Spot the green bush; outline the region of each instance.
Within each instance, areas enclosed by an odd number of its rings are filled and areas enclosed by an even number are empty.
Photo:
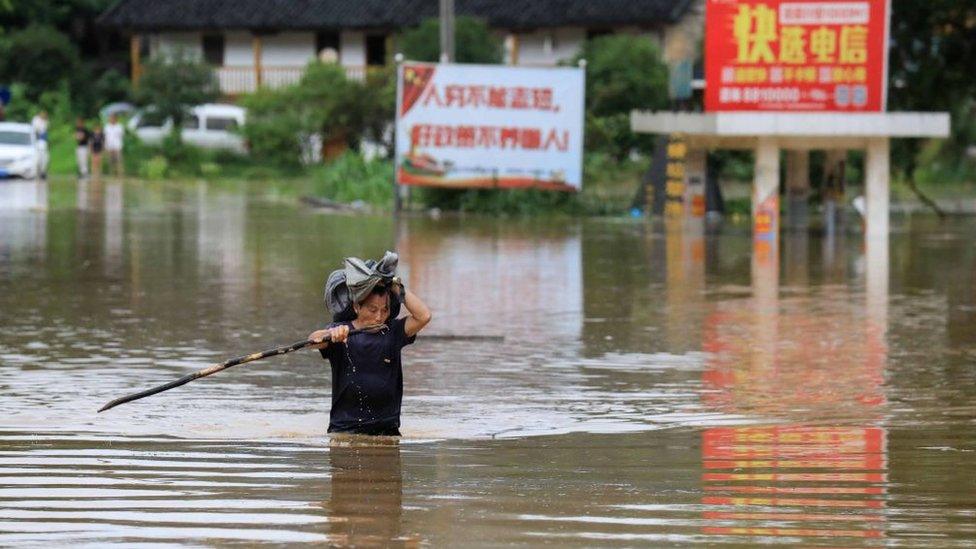
[[[263,89],[244,98],[243,103],[248,110],[248,119],[242,131],[249,143],[255,159],[281,166],[297,167],[301,157],[301,137],[317,133],[325,139],[343,138],[353,145],[358,144],[371,127],[378,132],[382,121],[392,121],[393,107],[392,100],[387,106],[385,118],[381,116],[383,107],[376,103],[388,101],[387,92],[369,88],[362,83],[348,79],[342,66],[315,61],[308,65],[302,78],[297,84],[275,90]]]
[[[584,187],[578,197],[580,210],[589,215],[617,215],[625,213],[629,210],[639,183],[650,165],[650,158],[644,157],[639,160],[626,159],[621,161],[606,153],[595,152],[585,154],[583,166]]]
[[[493,64],[502,62],[502,49],[500,41],[493,35],[488,27],[482,20],[466,16],[456,17],[455,24],[455,62],[464,63],[478,63]],[[440,49],[439,20],[435,18],[423,20],[419,26],[404,33],[399,43],[401,50],[407,59],[417,61],[437,62],[440,58]]]
[[[161,179],[167,176],[169,169],[169,164],[166,158],[161,155],[156,155],[141,163],[139,174],[143,178],[152,180]]]
[[[276,165],[299,165],[301,150],[299,136],[304,124],[293,98],[294,94],[290,88],[275,90],[263,88],[245,97],[241,103],[247,108],[248,115],[246,122],[242,129],[242,133],[249,144],[251,153],[255,160]]]
[[[529,189],[459,189],[417,188],[412,191],[417,201],[430,208],[438,208],[444,210],[494,214],[508,214],[525,215],[566,211],[574,208],[575,197],[572,193]]]
[[[349,152],[334,160],[311,170],[311,182],[308,189],[311,194],[340,202],[346,203],[358,200],[377,206],[388,208],[392,205],[393,166],[392,162],[385,160],[366,161],[360,154]]]
[[[221,174],[221,166],[215,162],[210,161],[200,162],[200,171],[201,175],[210,178],[219,177]]]

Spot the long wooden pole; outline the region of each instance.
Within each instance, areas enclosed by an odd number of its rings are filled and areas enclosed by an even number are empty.
[[[214,374],[230,367],[258,360],[272,356],[282,355],[305,348],[318,343],[310,340],[303,340],[294,343],[234,358],[208,367],[189,374],[171,382],[139,392],[124,396],[111,401],[97,411],[100,412],[108,410],[116,406],[156,394],[185,384],[200,378]],[[385,327],[383,324],[379,326],[370,326],[354,330],[350,330],[349,335],[364,332],[370,332],[377,331]]]

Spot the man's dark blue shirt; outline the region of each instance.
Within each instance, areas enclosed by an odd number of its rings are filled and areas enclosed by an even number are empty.
[[[376,333],[362,332],[351,334],[345,344],[331,344],[320,352],[330,362],[332,375],[332,404],[330,414],[329,433],[338,432],[380,435],[399,435],[400,415],[403,390],[403,379],[401,361],[401,349],[415,341],[415,336],[407,337],[405,333],[405,318],[391,321],[384,330]],[[352,331],[351,321],[332,325],[348,325]]]

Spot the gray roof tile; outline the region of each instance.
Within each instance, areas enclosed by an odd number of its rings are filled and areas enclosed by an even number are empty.
[[[426,18],[438,16],[438,0],[121,0],[104,12],[98,21],[102,25],[134,30],[221,29],[282,30],[295,29],[396,29],[415,25]],[[592,27],[622,25],[646,26],[674,22],[690,8],[694,0],[456,0],[457,15],[469,15],[485,19],[492,28],[523,29],[565,26],[583,26]]]

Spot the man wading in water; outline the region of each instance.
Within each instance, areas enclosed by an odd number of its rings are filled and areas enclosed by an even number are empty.
[[[332,403],[328,432],[392,436],[399,436],[400,416],[403,387],[401,360],[401,348],[414,342],[416,335],[431,321],[431,312],[421,299],[398,283],[394,282],[389,284],[377,284],[363,300],[353,304],[355,320],[336,323],[326,329],[314,331],[309,337],[310,341],[323,342],[312,347],[320,350],[322,356],[330,362],[332,374]],[[401,300],[410,315],[403,318],[391,318],[391,300]],[[362,331],[350,335],[350,329],[359,330],[382,324],[379,331]]]

